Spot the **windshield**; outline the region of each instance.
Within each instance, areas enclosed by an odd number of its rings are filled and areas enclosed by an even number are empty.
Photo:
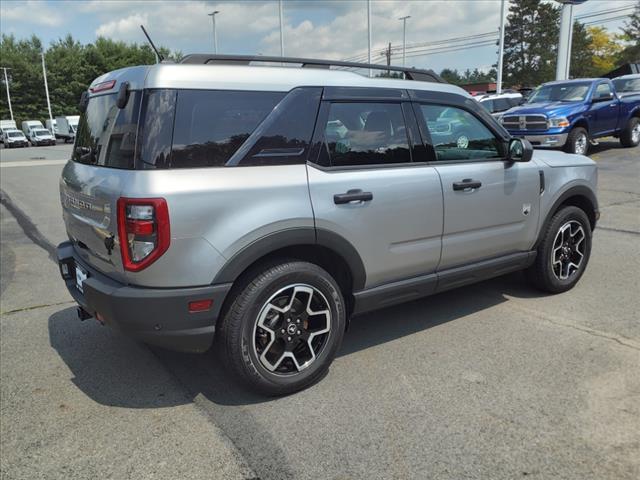
[[[141,92],[137,91],[132,91],[128,102],[124,109],[119,109],[116,104],[117,94],[110,94],[92,97],[88,103],[86,112],[81,115],[77,130],[75,147],[72,156],[72,160],[83,163],[116,168],[133,169],[136,139],[140,106]]]
[[[36,130],[34,130],[34,134],[37,136],[43,136],[50,135],[50,132],[46,130],[40,129]]]
[[[17,131],[13,132],[7,132],[7,136],[10,137],[24,137],[24,136],[21,132]]]
[[[582,82],[578,83],[572,82],[573,83],[560,84],[544,85],[535,90],[533,94],[529,97],[528,103],[545,102],[574,102],[586,100],[585,99],[591,85],[591,82]]]
[[[633,92],[640,92],[640,78],[631,78],[627,79],[619,79],[613,80],[614,85],[618,93]]]

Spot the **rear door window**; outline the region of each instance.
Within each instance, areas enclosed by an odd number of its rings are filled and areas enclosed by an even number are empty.
[[[191,90],[180,90],[177,94],[171,161],[171,168],[184,168],[218,166],[224,165],[286,94],[279,92],[215,91]]]
[[[406,127],[400,103],[359,103],[334,103],[330,105],[327,122],[324,127],[325,146],[329,157],[331,166],[356,166],[401,163],[411,162],[411,157]]]

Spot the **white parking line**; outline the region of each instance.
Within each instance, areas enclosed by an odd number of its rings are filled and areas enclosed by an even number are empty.
[[[16,161],[0,162],[0,168],[23,167],[48,166],[51,165],[61,165],[65,164],[68,160],[32,160],[28,161]]]

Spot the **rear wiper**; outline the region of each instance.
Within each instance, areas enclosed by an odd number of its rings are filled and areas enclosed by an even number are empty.
[[[95,149],[88,147],[79,146],[74,149],[77,156],[78,154],[79,160],[83,163],[88,163],[92,164],[96,163]]]

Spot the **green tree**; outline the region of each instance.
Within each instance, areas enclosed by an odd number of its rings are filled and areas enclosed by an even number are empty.
[[[618,57],[618,64],[631,63],[640,63],[640,0],[638,0],[633,13],[629,18],[622,30],[621,38],[627,45],[620,53]]]
[[[450,69],[445,67],[440,73],[440,77],[447,82],[451,84],[457,85],[462,83],[462,78],[457,70]]]
[[[83,45],[69,35],[51,43],[45,54],[48,84],[53,117],[77,113],[77,105],[81,94],[95,78],[109,71],[130,66],[156,63],[155,54],[148,45],[129,44],[99,37],[93,44]],[[38,119],[43,120],[48,118],[41,60],[42,42],[35,36],[19,41],[13,36],[3,35],[0,40],[0,65],[9,68],[9,80],[14,116],[18,124],[24,120]],[[9,114],[4,84],[0,96],[0,119],[9,118]],[[160,48],[161,54],[168,59],[177,60],[183,55],[179,52],[171,52],[165,48]]]
[[[510,3],[509,12],[505,29],[504,75],[506,84],[535,86],[554,77],[555,71],[559,26],[559,9],[550,3],[544,3],[539,0],[517,0]]]

